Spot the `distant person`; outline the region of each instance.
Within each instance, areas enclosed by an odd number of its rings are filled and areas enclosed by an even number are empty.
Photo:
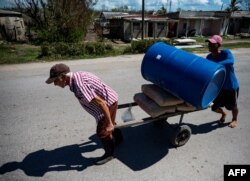
[[[213,35],[210,39],[206,40],[208,42],[208,46],[209,50],[211,53],[207,55],[207,59],[211,60],[224,66],[226,70],[226,76],[224,84],[219,94],[216,98],[213,103],[212,110],[213,111],[221,114],[220,122],[225,123],[226,113],[222,108],[224,107],[228,110],[232,111],[232,120],[229,125],[231,128],[235,128],[237,125],[237,118],[239,110],[237,105],[237,101],[239,93],[239,85],[234,69],[234,58],[230,50],[226,49],[220,50],[223,41],[221,36],[217,35]]]
[[[79,102],[85,110],[95,118],[97,123],[97,127],[96,132],[102,143],[103,147],[105,151],[104,155],[95,163],[98,165],[103,164],[113,159],[114,149],[115,145],[113,136],[114,126],[116,125],[115,118],[117,110],[118,104],[118,94],[110,87],[101,80],[95,75],[91,73],[87,72],[80,71],[76,72],[71,72],[68,66],[64,64],[55,64],[50,70],[50,75],[46,82],[48,84],[54,83],[54,85],[63,88],[66,86],[69,86],[70,90],[74,93]]]

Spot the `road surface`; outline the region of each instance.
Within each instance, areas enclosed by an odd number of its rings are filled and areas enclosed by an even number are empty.
[[[128,181],[150,181],[154,180],[161,181],[174,181],[178,180],[195,181],[223,181],[223,164],[250,164],[250,93],[250,60],[250,49],[239,49],[234,51],[236,59],[235,69],[241,84],[239,102],[239,126],[234,129],[229,128],[227,124],[221,126],[217,124],[219,116],[208,109],[203,111],[196,112],[185,115],[183,121],[191,127],[192,135],[187,144],[176,149],[172,147],[168,140],[171,131],[167,125],[155,126],[150,124],[134,127],[124,128],[122,132],[125,140],[115,151],[116,158],[104,165],[100,166],[93,165],[94,159],[104,153],[95,134],[95,128],[96,124],[93,118],[84,111],[68,87],[64,89],[50,85],[45,84],[50,68],[56,62],[13,65],[4,65],[0,67],[0,137],[0,180],[35,181],[39,180],[60,181],[68,180],[77,181]],[[140,67],[143,54],[139,55],[128,55],[88,60],[62,61],[70,66],[72,71],[83,70],[92,72],[99,76],[119,93],[119,104],[133,102],[133,95],[140,91],[140,86],[146,82],[140,74]],[[147,116],[140,108],[133,108],[134,116],[139,119]],[[117,117],[118,123],[122,123],[120,117],[125,110],[119,110]],[[179,116],[169,119],[170,123],[174,124],[178,122]],[[231,115],[228,111],[227,123],[231,121]]]

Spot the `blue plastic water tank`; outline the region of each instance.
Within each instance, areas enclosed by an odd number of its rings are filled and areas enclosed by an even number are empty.
[[[225,68],[221,65],[208,60],[204,58],[198,56],[176,48],[172,46],[166,44],[162,42],[153,44],[146,53],[143,59],[141,67],[141,71],[143,78],[157,85],[168,91],[199,109],[203,109],[208,107],[211,102],[215,99],[219,92],[222,87],[225,77],[226,73]]]

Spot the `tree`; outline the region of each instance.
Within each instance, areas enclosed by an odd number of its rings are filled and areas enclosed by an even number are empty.
[[[162,15],[166,15],[167,13],[167,12],[166,8],[162,5],[162,6],[157,12],[157,14]]]
[[[241,10],[240,9],[239,5],[241,4],[241,0],[231,0],[230,4],[229,5],[226,9],[226,11],[231,12],[229,13],[233,13],[235,11]]]
[[[228,21],[228,22],[226,26],[224,31],[224,35],[227,35],[228,28],[230,24],[230,20],[233,13],[236,11],[240,10],[240,7],[239,6],[241,2],[241,0],[231,0],[230,4],[229,5],[225,10],[228,12],[228,17],[227,15]]]
[[[114,8],[110,11],[115,12],[128,12],[129,10],[128,6],[126,5],[122,6],[121,6],[117,8]]]
[[[98,1],[94,0],[15,0],[15,3],[18,9],[23,13],[29,16],[33,21],[35,28],[38,32],[42,41],[47,41],[52,42],[63,41],[70,42],[79,41],[86,34],[87,28],[91,21],[92,14],[91,7]]]

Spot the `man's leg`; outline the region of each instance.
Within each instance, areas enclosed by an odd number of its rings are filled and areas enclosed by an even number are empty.
[[[229,127],[234,128],[237,126],[237,119],[238,113],[239,111],[237,106],[235,106],[232,110],[232,121],[229,125]]]
[[[224,107],[225,95],[225,93],[222,89],[221,91],[214,101],[213,103],[214,103],[212,107],[211,106],[212,111],[216,112],[217,113],[221,114],[221,117],[219,121],[220,123],[224,123],[225,121],[226,116],[226,112],[223,111],[222,107]]]
[[[103,146],[104,151],[105,151],[104,155],[100,157],[100,158],[96,163],[96,165],[99,165],[104,164],[109,161],[113,159],[114,149],[114,143],[112,133],[112,131],[106,131],[106,122],[105,118],[101,120],[98,123],[96,132],[101,141],[101,142]]]
[[[101,141],[104,149],[105,151],[104,155],[100,157],[100,158],[96,163],[96,165],[101,165],[106,163],[114,158],[114,141],[111,139],[107,139],[109,140],[102,139]]]
[[[238,111],[237,101],[239,93],[239,89],[236,90],[228,92],[228,98],[229,102],[227,106],[225,107],[228,108],[230,110],[232,110],[232,121],[229,125],[229,127],[234,128],[237,126],[237,118],[239,110]]]
[[[221,115],[221,117],[219,121],[221,122],[219,123],[224,123],[225,121],[226,116],[226,112],[222,110],[224,109],[221,108],[216,108],[218,109],[214,110],[214,112],[222,114]]]
[[[123,138],[121,130],[117,128],[115,128],[112,133],[113,139],[116,146],[120,144],[123,140]],[[113,125],[116,125],[116,120],[115,122],[117,109],[118,107],[118,103],[116,102],[110,106],[109,109]]]

